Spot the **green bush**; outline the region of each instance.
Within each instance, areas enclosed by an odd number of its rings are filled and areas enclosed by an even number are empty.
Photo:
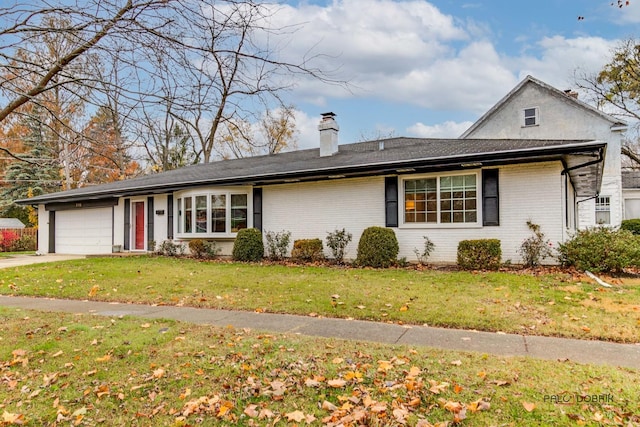
[[[26,235],[23,235],[13,242],[11,247],[9,251],[12,252],[33,251],[37,249],[36,246],[37,246],[36,237],[24,234]]]
[[[194,239],[190,241],[189,241],[188,245],[191,255],[197,258],[204,258],[205,252],[205,242],[201,239]]]
[[[464,240],[459,242],[457,252],[457,263],[461,268],[469,270],[495,270],[499,268],[501,260],[501,242],[497,239],[481,239],[477,240]]]
[[[232,254],[233,259],[239,261],[253,262],[261,260],[264,254],[264,249],[262,235],[259,229],[251,228],[243,229],[238,231],[234,244]]]
[[[559,246],[559,260],[563,266],[571,266],[581,270],[588,270],[594,272],[610,272],[619,273],[626,267],[640,265],[640,236],[636,236],[630,230],[617,230],[606,227],[595,227],[578,231],[572,238]]]
[[[416,256],[418,263],[422,264],[426,264],[429,257],[435,248],[435,244],[432,242],[428,236],[423,236],[424,241],[422,253],[418,248],[414,248],[414,253]]]
[[[157,254],[171,257],[181,255],[184,253],[185,249],[184,245],[175,243],[170,240],[165,240],[154,250]]]
[[[282,259],[286,256],[288,249],[290,241],[291,233],[284,230],[280,232],[267,231],[265,234],[266,244],[266,252],[269,259],[277,261]]]
[[[188,247],[191,255],[197,258],[214,258],[220,253],[221,249],[215,241],[207,241],[200,239],[194,239],[189,242]]]
[[[625,230],[631,231],[634,235],[640,235],[640,218],[638,219],[633,219],[623,220],[620,226],[620,229]]]
[[[303,239],[295,241],[293,247],[291,254],[292,258],[297,261],[301,261],[305,262],[316,261],[324,259],[323,246],[322,240],[317,238],[315,239]]]
[[[344,259],[345,252],[347,245],[351,242],[352,238],[352,234],[348,232],[344,228],[340,230],[337,229],[333,232],[328,232],[325,240],[331,252],[334,259],[337,263],[342,263]]]
[[[389,228],[377,227],[373,226],[364,230],[358,244],[356,264],[360,266],[367,266],[381,268],[386,268],[396,263],[399,250],[399,246],[397,238],[393,230]]]
[[[544,260],[553,256],[552,245],[550,240],[546,239],[545,235],[541,230],[540,225],[536,224],[529,220],[527,223],[528,228],[534,234],[523,241],[518,251],[522,258],[523,264],[528,267],[540,266]]]

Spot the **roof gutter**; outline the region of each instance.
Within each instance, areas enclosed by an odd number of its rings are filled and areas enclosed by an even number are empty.
[[[579,169],[587,167],[600,163],[604,161],[604,148],[600,147],[598,150],[598,159],[569,167],[565,167],[561,173],[561,176],[569,174],[569,172]],[[599,197],[599,188],[594,195],[586,198],[575,202],[580,203],[586,201]]]
[[[599,150],[602,158],[602,148],[601,143],[588,142],[582,143],[499,151],[437,157],[433,158],[402,159],[364,164],[356,164],[325,167],[314,169],[293,170],[259,175],[246,175],[211,180],[207,179],[195,181],[164,183],[147,186],[143,189],[137,188],[105,189],[90,193],[55,196],[57,193],[39,196],[35,198],[18,200],[16,203],[25,205],[42,203],[46,204],[50,202],[87,200],[114,197],[123,197],[136,194],[169,192],[201,185],[244,185],[255,182],[273,183],[290,179],[322,179],[323,176],[343,174],[364,176],[379,173],[396,173],[398,168],[443,168],[460,167],[471,158],[476,162],[483,163],[512,161],[521,162],[542,159],[557,155],[568,154],[573,150],[580,149]]]

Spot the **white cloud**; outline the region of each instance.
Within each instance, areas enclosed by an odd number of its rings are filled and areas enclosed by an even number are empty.
[[[407,128],[408,136],[410,136],[425,138],[457,138],[474,123],[469,121],[458,123],[451,121],[447,121],[443,123],[435,125],[426,125],[422,123],[417,123]]]
[[[463,121],[466,117],[476,118],[497,102],[528,74],[561,89],[574,87],[574,72],[595,73],[610,59],[611,51],[618,41],[595,37],[550,36],[540,39],[527,38],[527,49],[519,52],[496,47],[493,40],[499,28],[491,28],[487,22],[455,17],[441,12],[436,6],[423,0],[400,1],[382,0],[334,0],[325,6],[302,3],[295,5],[281,5],[271,18],[273,27],[297,29],[286,42],[272,36],[269,41],[281,46],[282,59],[294,61],[305,56],[324,55],[315,58],[315,65],[334,72],[331,76],[351,82],[351,92],[338,85],[328,85],[313,79],[300,78],[292,92],[293,104],[307,103],[332,109],[339,99],[341,106],[355,109],[366,121],[366,110],[387,102],[415,107],[430,117],[436,117],[427,111],[450,112],[460,122],[448,121],[439,124],[418,122],[406,129],[412,135],[430,137],[457,137],[472,123]],[[317,119],[300,112],[297,116],[301,148],[317,147]],[[618,14],[617,8],[606,5],[607,16],[625,16],[625,20],[640,18],[640,8],[633,3]],[[372,129],[376,123],[358,124],[348,123],[358,128]],[[391,106],[388,123],[394,126]]]
[[[597,73],[611,58],[612,49],[617,45],[618,40],[607,40],[597,37],[581,37],[570,39],[558,36],[544,38],[537,43],[540,50],[538,57],[526,56],[514,58],[512,67],[519,70],[520,79],[529,74],[559,89],[574,87],[574,74],[577,70],[588,74]]]

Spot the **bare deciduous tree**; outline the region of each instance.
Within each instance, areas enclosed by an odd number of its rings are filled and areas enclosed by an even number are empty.
[[[632,125],[627,133],[625,144],[622,148],[622,154],[626,155],[622,166],[640,168],[640,144],[638,136],[640,132],[638,125],[640,118],[640,40],[629,39],[620,43],[613,52],[611,61],[597,74],[591,75],[583,73],[576,76],[576,80],[578,87],[585,91],[594,103],[600,107],[605,108],[613,115],[632,121]]]

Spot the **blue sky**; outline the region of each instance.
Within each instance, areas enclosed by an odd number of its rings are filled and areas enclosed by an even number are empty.
[[[562,90],[574,87],[575,71],[590,74],[598,72],[611,58],[611,50],[624,39],[639,36],[640,0],[631,0],[630,5],[620,9],[609,0],[553,0],[519,1],[507,0],[443,1],[340,0],[325,1],[307,1],[282,3],[272,21],[277,26],[294,25],[297,30],[279,54],[292,61],[310,51],[331,56],[321,63],[326,69],[335,70],[335,77],[350,81],[351,91],[310,80],[299,80],[288,96],[297,109],[297,124],[299,131],[299,149],[318,146],[317,126],[321,113],[329,111],[336,113],[340,128],[340,143],[348,143],[385,136],[456,137],[529,74]]]

